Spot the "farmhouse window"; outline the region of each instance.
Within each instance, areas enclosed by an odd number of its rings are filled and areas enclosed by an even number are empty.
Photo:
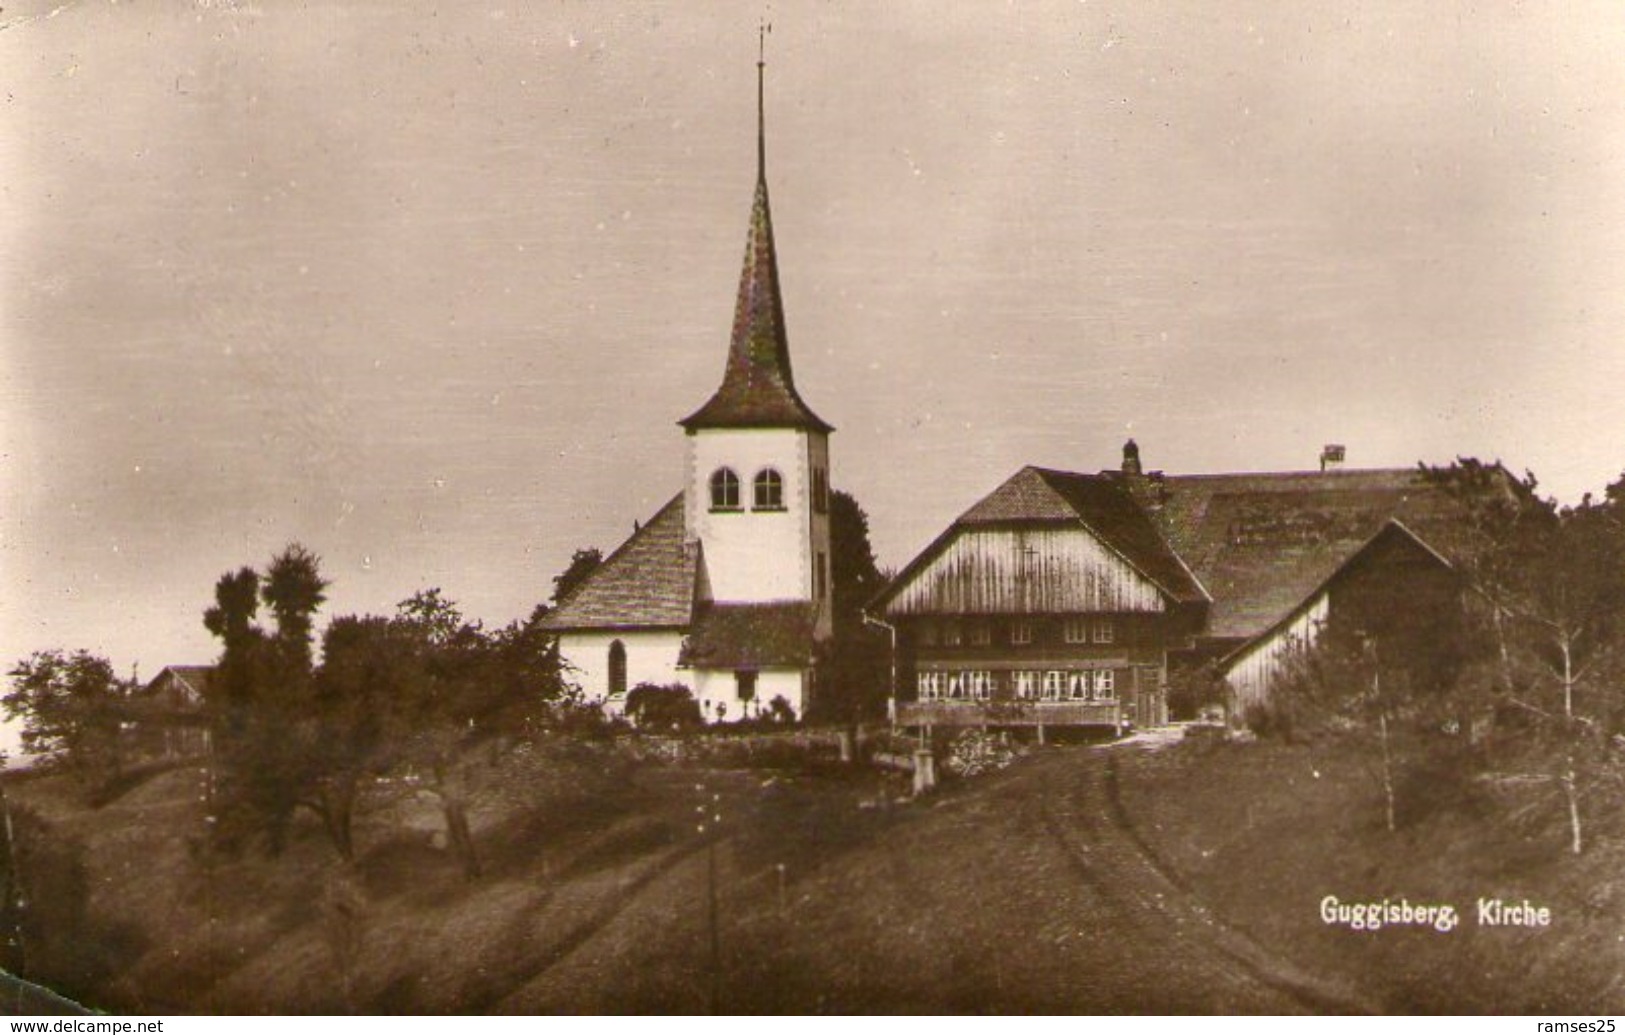
[[[988,623],[984,621],[977,621],[970,624],[970,643],[975,646],[986,646],[991,644],[992,638],[991,629]]]
[[[1051,670],[1044,673],[1044,700],[1057,700],[1062,699],[1065,693],[1066,679],[1066,673],[1058,670]]]
[[[920,700],[936,700],[941,698],[943,690],[943,672],[920,672],[918,676],[918,688]]]
[[[977,700],[988,700],[993,688],[994,678],[992,671],[980,670],[974,670],[966,673],[968,696]]]
[[[1013,673],[1014,691],[1016,697],[1020,699],[1036,699],[1039,695],[1039,673],[1032,671],[1018,671]]]
[[[781,475],[773,468],[766,468],[756,474],[753,480],[753,508],[759,510],[784,510],[783,485]]]
[[[920,646],[935,646],[938,641],[937,628],[936,623],[930,620],[922,620],[917,627],[917,641]]]
[[[1088,642],[1088,620],[1081,618],[1066,619],[1064,627],[1064,641],[1069,644],[1080,644]]]
[[[1100,644],[1112,644],[1115,640],[1115,627],[1112,618],[1097,618],[1093,624],[1093,642]]]
[[[711,509],[715,511],[740,510],[740,485],[738,477],[731,468],[723,467],[715,470],[710,479]]]
[[[828,511],[829,505],[828,473],[822,468],[813,468],[813,506],[816,513],[824,513]]]
[[[1068,697],[1074,700],[1087,700],[1090,694],[1091,684],[1091,673],[1087,671],[1070,673],[1068,684]]]
[[[1108,669],[1104,669],[1094,672],[1093,695],[1095,700],[1111,700],[1115,698],[1115,671]]]
[[[961,627],[957,621],[950,620],[945,622],[942,629],[941,643],[945,646],[959,646],[961,642]]]
[[[1010,640],[1012,644],[1019,645],[1031,644],[1033,640],[1033,633],[1032,624],[1027,621],[1017,621],[1011,624]]]
[[[947,697],[954,700],[963,699],[966,694],[966,686],[964,672],[949,672],[947,676]]]
[[[742,703],[751,701],[756,697],[757,672],[749,670],[735,671],[736,689],[737,697]]]

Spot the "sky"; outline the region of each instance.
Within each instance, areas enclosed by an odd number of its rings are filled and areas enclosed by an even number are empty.
[[[1625,10],[1616,4],[1226,2],[501,4],[4,0],[0,19],[0,660],[83,646],[149,678],[165,664],[210,662],[219,651],[200,623],[218,575],[303,542],[333,581],[327,613],[385,612],[418,589],[438,585],[470,615],[498,625],[530,612],[577,547],[612,548],[681,487],[682,418],[707,398],[722,372],[754,178],[757,23],[767,17],[768,170],[792,354],[800,392],[833,425],[832,480],[866,507],[882,564],[900,567],[956,515],[1026,463],[1089,471],[1116,466],[1131,435],[1151,468],[1177,473],[1314,468],[1323,443],[1346,443],[1349,467],[1499,458],[1571,502],[1625,471],[1625,61]]]

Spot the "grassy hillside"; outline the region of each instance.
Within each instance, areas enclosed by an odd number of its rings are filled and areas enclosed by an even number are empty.
[[[1568,854],[1565,828],[1555,806],[1515,824],[1506,818],[1508,803],[1457,789],[1442,793],[1443,774],[1420,774],[1402,791],[1401,829],[1387,832],[1379,788],[1355,751],[1331,744],[1184,744],[1179,751],[1121,755],[1117,778],[1121,806],[1136,832],[1190,893],[1212,904],[1225,921],[1317,973],[1340,975],[1372,997],[1377,1008],[1399,1012],[1617,1012],[1625,1006],[1625,848],[1619,837],[1604,838],[1580,858]],[[1406,898],[1413,903],[1454,903],[1462,915],[1459,927],[1447,934],[1411,925],[1362,932],[1321,922],[1320,901],[1329,894],[1347,903]],[[1546,928],[1482,927],[1476,921],[1479,897],[1533,902],[1551,908],[1553,922]]]
[[[35,944],[31,967],[55,986],[103,1009],[214,1012],[886,1011],[1013,1012],[1432,1010],[1541,1012],[1621,1007],[1620,846],[1606,842],[1578,861],[1562,856],[1560,832],[1503,830],[1480,817],[1443,810],[1392,836],[1382,829],[1378,800],[1355,759],[1320,747],[1179,743],[1163,751],[1075,746],[1034,750],[1005,772],[958,783],[921,802],[903,802],[900,778],[836,765],[749,770],[635,761],[609,746],[554,742],[492,757],[472,820],[487,874],[469,883],[442,844],[434,803],[407,786],[378,788],[359,813],[357,865],[343,868],[313,822],[300,826],[284,856],[222,860],[200,852],[202,771],[192,766],[156,775],[100,809],[89,809],[57,778],[13,783],[9,793],[50,822],[61,895],[83,891],[85,910],[55,925],[57,948]],[[1493,930],[1348,932],[1321,924],[1317,904],[1323,895],[1453,901],[1468,911],[1479,894],[1538,899],[1558,918],[1546,931]],[[715,848],[695,831],[698,805],[724,818]],[[709,891],[717,889],[713,942]]]

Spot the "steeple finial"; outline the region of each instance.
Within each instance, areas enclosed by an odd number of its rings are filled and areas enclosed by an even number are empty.
[[[764,90],[765,68],[765,36],[771,32],[771,24],[763,20],[759,24],[758,96],[758,180],[765,180],[765,109]]]

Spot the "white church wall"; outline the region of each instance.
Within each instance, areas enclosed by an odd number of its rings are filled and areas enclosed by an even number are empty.
[[[703,542],[713,597],[719,601],[758,602],[811,599],[813,595],[809,460],[808,433],[797,429],[747,428],[739,429],[708,429],[688,436],[689,470],[686,511],[690,534]],[[710,504],[710,477],[721,466],[732,469],[740,481],[740,511],[712,511]],[[784,509],[774,512],[753,509],[753,479],[764,467],[776,470],[782,479]]]
[[[782,696],[799,718],[804,712],[805,678],[803,670],[790,668],[759,669],[752,703],[739,700],[736,678],[732,670],[693,670],[686,674],[691,677],[687,682],[693,688],[701,706],[702,715],[709,721],[730,720],[754,715],[759,711],[765,713],[774,698]]]
[[[627,657],[627,690],[645,682],[660,685],[683,683],[692,687],[691,673],[677,668],[683,633],[675,630],[647,631],[600,631],[563,633],[560,637],[560,651],[565,660],[574,670],[566,675],[579,686],[588,700],[600,702],[607,698],[609,689],[609,656],[611,644],[618,639],[625,646]]]

